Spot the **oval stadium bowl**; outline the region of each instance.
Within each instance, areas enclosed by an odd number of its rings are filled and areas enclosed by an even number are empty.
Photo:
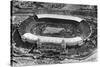
[[[90,42],[88,43],[83,43],[88,40],[88,39],[91,35],[92,31],[92,29],[89,24],[85,19],[79,17],[66,15],[47,14],[36,14],[38,15],[31,16],[27,19],[23,21],[19,27],[18,31],[19,31],[20,34],[23,41],[24,42],[28,42],[34,45],[36,45],[37,49],[41,50],[42,51],[46,51],[50,50],[58,52],[60,52],[62,55],[63,53],[67,55],[66,57],[68,58],[77,59],[83,59],[90,56],[91,53],[92,55],[92,51],[90,51],[91,49],[86,48],[89,46],[86,44],[91,44]],[[33,49],[29,52],[33,51],[34,48],[31,48]],[[92,47],[91,45],[88,47]],[[65,51],[62,51],[63,50]]]
[[[25,40],[33,43],[34,41],[38,41],[38,40],[42,43],[48,42],[49,43],[55,43],[63,45],[61,46],[65,45],[63,46],[70,45],[68,46],[78,45],[82,45],[83,40],[87,39],[90,36],[91,32],[90,26],[89,26],[87,22],[85,22],[85,20],[81,18],[73,16],[60,15],[54,14],[37,14],[36,16],[32,17],[30,17],[23,22],[20,27],[20,31],[22,34],[22,31],[23,31],[22,38],[25,39]],[[21,29],[25,29],[23,30],[25,31],[22,30],[21,32]],[[25,25],[26,22],[26,27]]]

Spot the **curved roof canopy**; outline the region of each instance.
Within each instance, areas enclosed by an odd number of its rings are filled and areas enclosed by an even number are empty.
[[[37,14],[37,17],[40,18],[54,18],[63,19],[74,20],[79,22],[83,20],[84,19],[74,16],[72,16],[68,15],[70,16],[66,15],[68,16],[63,15],[51,14]]]

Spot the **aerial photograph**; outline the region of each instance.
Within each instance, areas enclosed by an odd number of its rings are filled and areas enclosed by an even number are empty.
[[[97,19],[97,5],[81,4],[62,3],[43,2],[33,1],[27,1],[13,0],[11,1],[10,2],[10,8],[11,12],[10,19],[11,17],[10,24],[10,40],[11,38],[10,45],[10,62],[11,66],[15,67],[26,66],[42,65],[51,64],[63,64],[72,63],[91,62],[96,62],[98,58],[97,57],[97,24],[98,26]]]

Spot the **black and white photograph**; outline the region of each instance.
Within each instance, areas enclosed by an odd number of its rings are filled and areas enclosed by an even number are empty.
[[[60,64],[76,63],[89,62],[97,62],[97,56],[98,50],[97,52],[98,47],[97,38],[98,40],[97,31],[98,22],[97,20],[98,16],[97,15],[98,12],[97,5],[81,4],[62,3],[47,2],[29,1],[13,0],[11,1],[10,2],[10,19],[11,17],[10,24],[10,39],[11,37],[10,46],[10,65],[14,67],[27,66],[41,65]]]

